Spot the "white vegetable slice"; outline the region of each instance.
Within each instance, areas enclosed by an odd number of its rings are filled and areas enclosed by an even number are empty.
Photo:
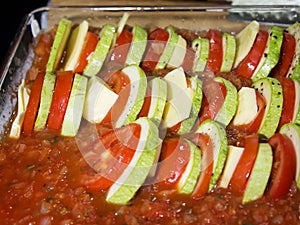
[[[96,76],[92,76],[89,80],[88,82],[87,91],[84,104],[83,117],[87,120],[92,123],[99,123],[102,121],[109,111],[118,98],[118,94],[117,94],[111,90],[109,86],[100,78]]]
[[[128,98],[127,103],[121,114],[115,123],[115,127],[120,127],[124,125],[128,124],[136,120],[137,116],[140,111],[142,107],[144,102],[144,98],[146,94],[147,82],[146,75],[144,71],[137,65],[129,65],[122,69],[122,72],[126,74],[129,78],[130,82],[130,93]]]
[[[220,180],[219,186],[223,188],[228,188],[229,183],[237,165],[243,153],[244,149],[243,147],[238,147],[230,145],[229,147],[228,145],[228,154],[225,166]]]
[[[245,58],[250,51],[253,44],[259,31],[259,23],[255,20],[250,23],[241,31],[236,35],[236,42],[237,46],[236,51],[236,56],[233,68],[237,67],[240,62]]]
[[[30,94],[29,93],[29,89],[25,87],[25,80],[23,79],[18,89],[18,98],[17,113],[16,117],[13,122],[11,128],[9,136],[12,138],[19,138],[20,135],[23,122],[23,120],[25,112],[29,98]]]
[[[190,88],[193,90],[194,94],[194,95],[192,99],[191,98],[192,104],[189,116],[187,119],[183,120],[179,128],[177,133],[180,134],[182,134],[190,132],[196,121],[201,107],[202,99],[202,82],[197,76],[193,76],[195,77],[187,78],[190,80],[191,86]]]
[[[253,121],[258,111],[258,108],[256,98],[256,92],[254,88],[246,87],[242,87],[238,92],[238,105],[236,113],[233,120],[233,125],[237,126],[240,125],[248,124],[252,121]]]
[[[65,63],[64,70],[67,71],[69,70],[72,71],[74,70],[77,64],[85,41],[86,35],[88,31],[89,26],[88,22],[84,19],[71,33],[70,39],[68,41],[66,53]]]

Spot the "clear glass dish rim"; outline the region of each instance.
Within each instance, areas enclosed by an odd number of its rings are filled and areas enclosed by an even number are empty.
[[[0,65],[0,90],[2,87],[3,81],[9,69],[11,63],[18,47],[21,41],[27,26],[35,14],[45,11],[45,12],[53,10],[57,11],[70,10],[84,10],[110,12],[134,12],[138,13],[157,12],[200,12],[219,13],[234,12],[239,13],[248,12],[263,12],[267,10],[268,12],[277,11],[275,12],[281,11],[282,13],[287,12],[300,12],[300,5],[277,5],[273,6],[267,5],[236,5],[222,4],[218,5],[214,4],[209,4],[205,5],[177,5],[161,5],[157,6],[149,5],[121,6],[116,6],[82,5],[77,5],[55,6],[51,5],[37,8],[25,15],[20,23],[19,30],[16,32],[15,39],[13,40],[2,65]]]

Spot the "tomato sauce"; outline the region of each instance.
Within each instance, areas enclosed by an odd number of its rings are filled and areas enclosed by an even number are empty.
[[[98,137],[89,136],[88,126],[83,126],[83,130],[76,138],[62,137],[48,130],[41,131],[37,133],[33,132],[32,135],[21,135],[19,139],[4,138],[0,145],[0,212],[1,224],[5,225],[18,224],[40,224],[44,225],[57,224],[108,224],[121,225],[128,224],[132,225],[173,224],[214,224],[247,225],[262,224],[266,225],[285,224],[291,225],[300,223],[300,192],[297,188],[295,183],[292,184],[287,196],[274,201],[267,195],[253,202],[242,204],[242,197],[229,189],[222,189],[217,187],[197,200],[188,195],[179,194],[173,189],[167,189],[156,183],[151,183],[153,178],[148,178],[147,185],[142,186],[131,201],[126,205],[115,205],[107,203],[105,199],[106,191],[94,191],[86,189],[84,182],[95,172],[88,164],[84,157],[83,149]],[[102,134],[111,128],[99,125],[96,130]],[[35,68],[42,68],[41,64],[35,63]],[[234,137],[234,131],[229,131]],[[40,61],[45,63],[45,59]]]
[[[241,205],[241,197],[233,194],[230,190],[217,189],[198,200],[194,200],[189,196],[179,195],[173,190],[164,190],[155,184],[142,187],[130,204],[123,206],[111,205],[105,202],[105,192],[90,192],[82,184],[82,180],[89,169],[74,139],[52,135],[48,132],[43,132],[30,136],[22,136],[19,140],[7,139],[1,144],[0,153],[0,178],[1,182],[0,191],[1,195],[0,202],[0,212],[2,224],[110,224],[171,224],[175,222],[179,224],[298,224],[300,195],[293,183],[288,197],[273,202],[266,196],[256,201],[245,205]]]

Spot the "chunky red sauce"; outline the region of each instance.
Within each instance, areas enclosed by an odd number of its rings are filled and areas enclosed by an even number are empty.
[[[299,224],[300,209],[299,211],[300,194],[294,184],[288,197],[275,201],[265,197],[245,205],[241,205],[241,196],[236,196],[226,189],[217,189],[198,200],[192,200],[189,196],[179,195],[173,190],[162,190],[157,184],[142,187],[131,202],[125,206],[114,206],[105,202],[105,192],[90,192],[82,185],[82,181],[88,172],[89,168],[78,149],[76,141],[72,138],[64,138],[45,132],[31,136],[22,137],[18,140],[7,139],[1,144],[0,153],[0,178],[1,182],[0,191],[1,195],[0,202],[0,208],[1,224],[127,224],[245,224]]]
[[[198,200],[193,200],[190,196],[177,194],[175,190],[170,190],[163,188],[157,184],[151,184],[141,187],[133,199],[126,205],[121,206],[109,204],[105,201],[106,191],[96,192],[88,190],[83,184],[94,172],[86,162],[78,146],[78,138],[68,138],[59,136],[46,130],[27,136],[22,135],[18,140],[6,138],[0,144],[0,210],[1,224],[40,224],[44,225],[53,224],[114,224],[118,225],[157,224],[202,224],[229,224],[250,225],[259,224],[264,225],[287,224],[291,225],[300,223],[300,192],[294,183],[287,197],[274,201],[267,196],[243,205],[240,196],[233,194],[230,189],[216,188]],[[85,146],[89,144],[86,133],[82,132],[79,137],[81,141],[80,146]],[[235,130],[228,130],[228,139],[235,143],[237,135]],[[46,60],[36,61],[29,73],[39,69]],[[99,133],[103,133],[110,128],[103,127],[98,127]],[[39,52],[43,48],[38,44]],[[50,45],[44,44],[47,50]],[[29,79],[33,77],[29,74]]]

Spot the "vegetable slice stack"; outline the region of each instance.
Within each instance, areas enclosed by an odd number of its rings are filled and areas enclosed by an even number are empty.
[[[45,67],[47,72],[38,74],[33,83],[26,86],[24,80],[20,88],[18,115],[11,131],[11,137],[19,137],[21,132],[26,135],[46,129],[53,130],[63,136],[76,136],[82,121],[117,130],[137,124],[141,127],[138,144],[132,151],[132,156],[117,178],[103,189],[107,193],[106,200],[111,203],[128,204],[151,173],[162,188],[174,188],[180,194],[190,195],[194,199],[198,199],[215,188],[227,188],[236,193],[242,195],[242,203],[246,204],[267,194],[274,200],[286,196],[294,180],[300,188],[299,167],[300,86],[299,81],[299,39],[300,27],[298,23],[291,25],[285,33],[281,27],[273,26],[268,30],[263,30],[257,21],[253,21],[237,34],[233,35],[212,28],[203,35],[189,37],[175,27],[157,28],[149,31],[136,24],[129,26],[125,24],[128,18],[127,13],[120,21],[118,27],[110,24],[103,25],[99,34],[92,33],[87,20],[73,27],[70,21],[63,19],[58,25],[48,61]],[[175,166],[168,165],[168,156],[175,162]],[[161,149],[159,143],[163,137]],[[159,157],[159,165],[155,165]],[[26,94],[30,88],[30,94]]]

